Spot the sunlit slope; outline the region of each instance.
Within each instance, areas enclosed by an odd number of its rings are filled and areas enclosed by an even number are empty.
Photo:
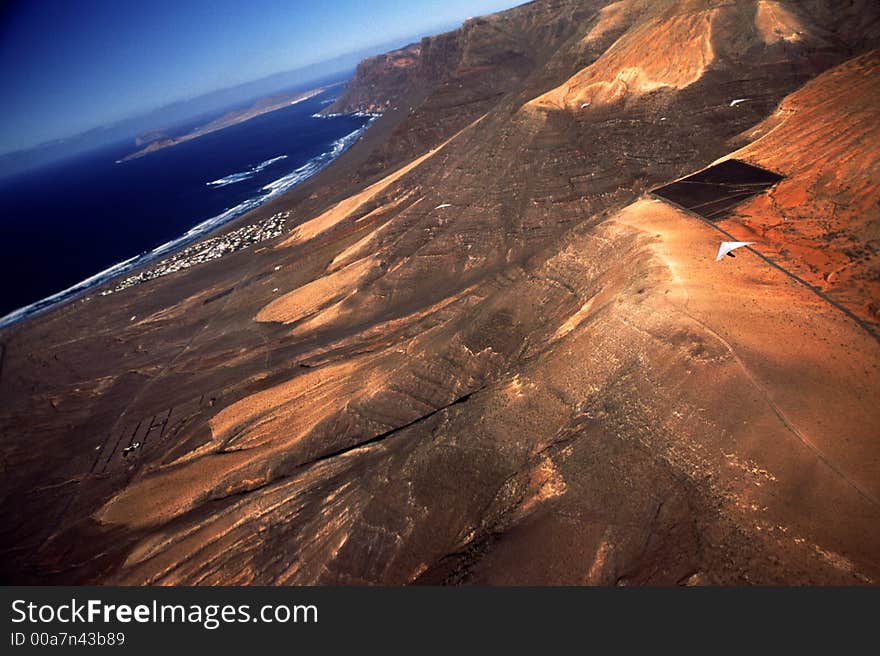
[[[880,52],[875,51],[832,69],[787,98],[769,118],[743,136],[752,143],[731,155],[787,176],[774,189],[743,204],[723,226],[735,234],[757,240],[803,278],[841,302],[875,327],[880,317],[880,184]]]
[[[644,0],[621,0],[604,7],[583,38],[583,44],[588,45],[610,35],[621,35],[596,60],[560,85],[531,100],[527,106],[546,109],[582,111],[590,107],[626,103],[649,93],[680,90],[693,84],[710,71],[744,68],[765,62],[800,57],[806,70],[819,66],[827,53],[839,48],[840,32],[845,31],[845,41],[862,43],[877,38],[878,28],[876,13],[865,3],[851,3],[831,19],[827,3],[818,2],[744,1],[721,3],[700,0],[648,2]]]

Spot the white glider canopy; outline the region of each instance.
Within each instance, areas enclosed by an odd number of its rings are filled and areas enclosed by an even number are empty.
[[[721,243],[715,259],[716,262],[721,260],[726,255],[735,249],[753,244],[755,242],[728,242],[726,241]]]

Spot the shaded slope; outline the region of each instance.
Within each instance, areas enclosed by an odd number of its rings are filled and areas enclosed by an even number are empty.
[[[659,188],[652,190],[652,194],[666,199],[687,210],[694,212],[707,219],[718,220],[728,217],[732,209],[752,196],[762,195],[783,177],[770,171],[756,167],[734,159],[727,159],[718,164]]]

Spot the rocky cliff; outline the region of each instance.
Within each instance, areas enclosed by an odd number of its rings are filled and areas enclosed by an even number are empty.
[[[422,80],[419,74],[421,58],[421,48],[417,43],[404,48],[366,59],[358,65],[354,76],[338,99],[322,112],[326,114],[363,112],[368,113],[380,113],[389,109],[393,102],[406,96],[421,85]]]

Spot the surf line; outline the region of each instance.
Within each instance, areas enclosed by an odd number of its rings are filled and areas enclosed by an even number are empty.
[[[212,231],[286,192],[317,174],[354,144],[378,117],[373,117],[361,127],[333,141],[329,149],[313,158],[290,173],[260,188],[258,195],[196,225],[179,237],[155,248],[113,265],[63,290],[0,317],[0,329],[8,326],[22,319],[61,305],[78,297],[90,290],[98,287],[121,275],[147,264],[172,251],[183,247]]]

